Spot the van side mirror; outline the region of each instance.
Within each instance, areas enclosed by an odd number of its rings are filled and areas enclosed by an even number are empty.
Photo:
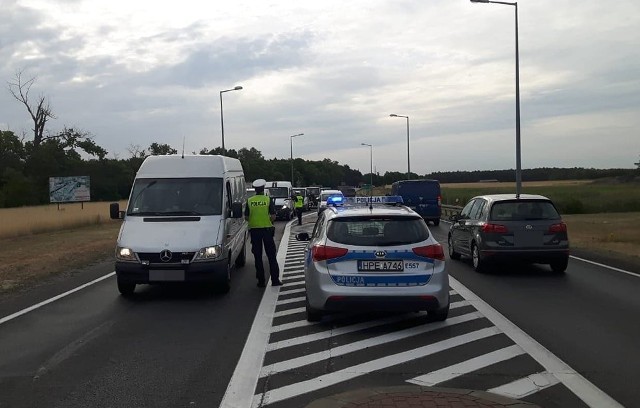
[[[110,206],[110,218],[113,219],[123,219],[124,217],[124,212],[119,211],[119,203],[111,203]]]
[[[242,207],[242,203],[240,202],[233,202],[232,205],[232,218],[241,218],[243,215]]]
[[[310,239],[310,237],[308,233],[306,232],[302,232],[297,234],[296,235],[296,240],[301,241],[309,241]]]

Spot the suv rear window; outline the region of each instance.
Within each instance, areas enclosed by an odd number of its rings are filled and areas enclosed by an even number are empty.
[[[327,237],[334,242],[348,245],[369,246],[384,246],[403,245],[417,243],[426,240],[429,236],[429,232],[424,221],[420,218],[406,217],[341,217],[330,221],[328,228]]]
[[[503,201],[494,203],[491,209],[490,220],[495,221],[537,220],[551,220],[560,219],[560,216],[553,204],[549,201],[543,200],[515,200],[513,201]]]

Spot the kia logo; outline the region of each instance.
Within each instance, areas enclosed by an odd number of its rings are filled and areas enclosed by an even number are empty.
[[[386,251],[382,250],[378,250],[380,251],[375,251],[375,256],[378,258],[383,258],[387,255]]]
[[[160,254],[160,260],[163,262],[168,262],[172,259],[172,255],[171,251],[164,249],[166,250],[161,251]]]

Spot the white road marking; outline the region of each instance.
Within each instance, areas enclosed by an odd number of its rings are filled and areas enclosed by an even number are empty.
[[[596,262],[582,258],[571,255],[570,254],[570,258],[571,258],[605,268],[622,273],[632,276],[636,277],[640,277],[640,274],[635,273],[621,269],[617,268],[604,264]]]
[[[489,366],[501,362],[526,353],[518,345],[513,345],[508,347],[491,352],[426,374],[406,381],[421,386],[432,386],[455,378]]]
[[[450,296],[458,294],[453,290],[450,290],[449,293]]]
[[[294,322],[283,324],[276,326],[272,326],[271,331],[273,333],[292,329],[297,328],[317,325],[320,323],[315,323],[309,322],[306,320],[300,320]]]
[[[297,302],[305,300],[305,297],[303,296],[301,297],[297,297],[289,299],[279,300],[277,300],[277,304],[280,305],[288,304]]]
[[[300,293],[304,293],[306,290],[303,288],[299,288],[301,289],[283,290],[282,290],[280,294],[283,295],[293,294]]]
[[[475,319],[477,317],[471,314],[450,318],[443,322],[439,322],[430,324],[423,324],[406,329],[392,332],[343,345],[319,352],[305,355],[300,357],[271,364],[262,368],[260,377],[264,377],[325,360],[331,358],[363,350],[369,348],[404,339],[414,336],[448,327]]]
[[[539,391],[559,383],[559,380],[554,375],[547,372],[541,372],[529,376],[495,388],[489,389],[488,392],[497,394],[516,399],[520,399],[535,393]]]
[[[548,371],[567,387],[587,405],[596,408],[616,408],[623,406],[605,393],[573,369],[567,364],[527,334],[521,329],[476,295],[453,277],[449,275],[450,286],[501,330]]]
[[[105,275],[61,294],[55,296],[46,300],[31,306],[9,315],[2,318],[0,318],[0,324],[5,323],[18,317],[58,300],[83,289],[94,284],[102,281],[111,277],[115,275],[115,271]]]
[[[280,288],[269,286],[265,291],[240,357],[222,400],[220,408],[247,408],[251,406],[253,393],[246,390],[254,390],[258,379],[259,372],[255,367],[261,367],[264,361],[265,349],[262,345],[267,344],[269,339],[272,320]],[[284,264],[284,258],[286,254],[292,222],[290,221],[286,226],[278,250],[277,259],[279,264]]]
[[[279,317],[286,316],[298,313],[301,313],[306,311],[306,307],[299,307],[301,308],[297,308],[276,312],[275,312],[273,316],[274,318]]]
[[[462,307],[468,306],[471,304],[465,300],[462,301],[454,302],[450,303],[450,310]]]
[[[284,400],[303,394],[315,391],[380,370],[421,358],[481,339],[501,333],[495,326],[483,329],[451,338],[435,343],[367,362],[301,382],[268,391],[263,394],[258,394],[254,397],[252,406],[256,407],[273,403]]]

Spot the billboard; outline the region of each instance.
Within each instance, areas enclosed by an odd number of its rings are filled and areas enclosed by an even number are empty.
[[[90,201],[90,176],[74,176],[70,177],[49,177],[49,189],[50,203],[82,202],[86,202]]]

